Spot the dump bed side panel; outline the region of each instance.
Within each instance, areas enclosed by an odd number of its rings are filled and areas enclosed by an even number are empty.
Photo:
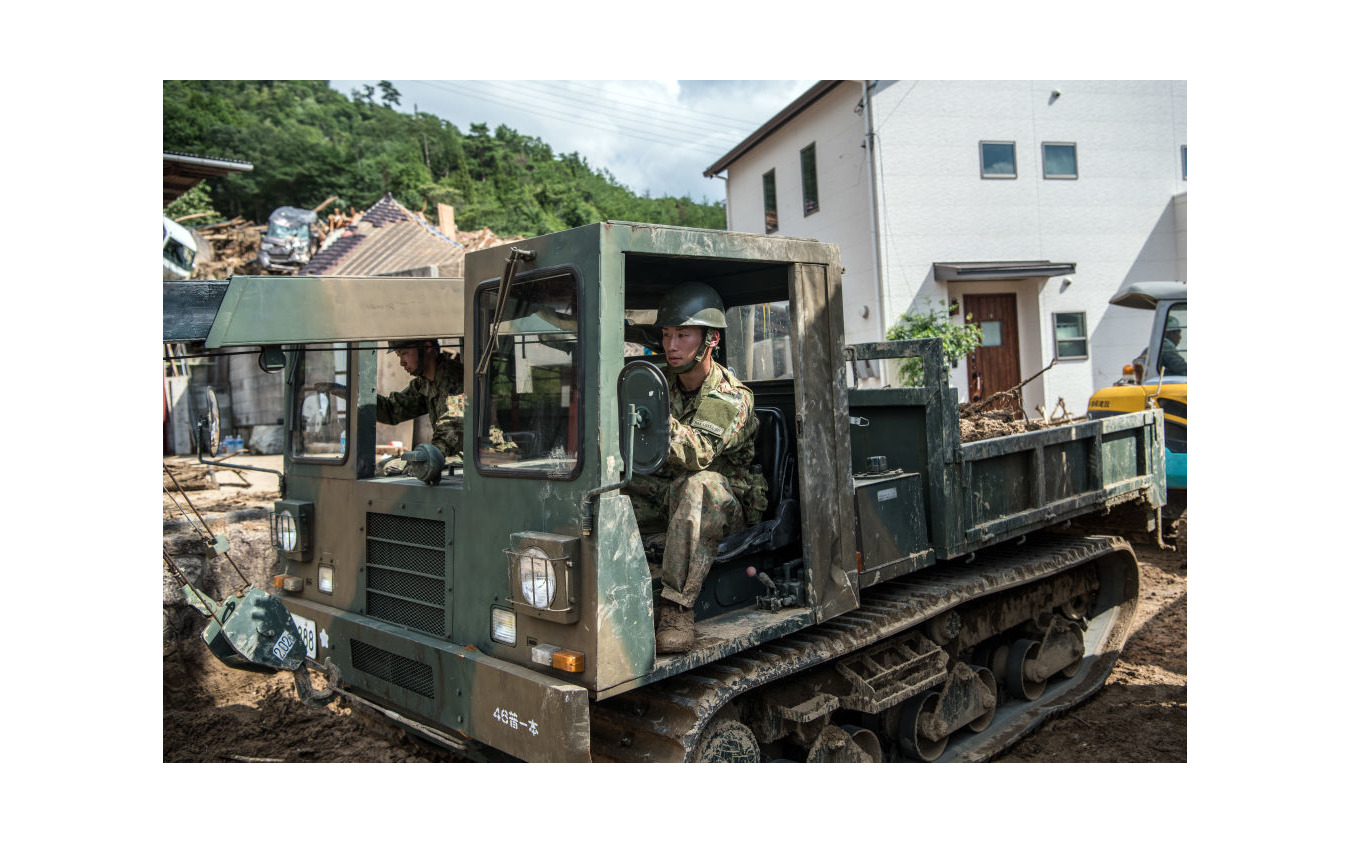
[[[850,346],[847,353],[856,360],[916,358],[923,365],[909,378],[918,385],[878,390],[856,389],[849,392],[853,473],[863,473],[869,457],[885,457],[888,469],[922,473],[929,537],[936,559],[950,559],[1086,513],[1141,497],[1153,508],[1164,504],[1162,412],[1151,410],[961,444],[956,391],[948,386],[947,369],[942,365],[940,340],[920,339]]]

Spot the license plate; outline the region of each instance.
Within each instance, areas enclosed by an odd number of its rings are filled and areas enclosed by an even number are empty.
[[[299,615],[292,613],[292,618],[306,647],[307,657],[311,659],[316,659],[316,626],[314,621]]]

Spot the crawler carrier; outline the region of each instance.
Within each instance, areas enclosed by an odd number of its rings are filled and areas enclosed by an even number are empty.
[[[1121,538],[1072,532],[1083,519],[1109,510],[1155,516],[1164,501],[1162,414],[1151,410],[972,443],[959,441],[956,400],[936,339],[848,345],[844,339],[839,252],[835,245],[800,239],[608,222],[468,254],[465,279],[237,277],[192,302],[211,348],[262,346],[261,364],[285,367],[288,445],[274,520],[280,573],[273,591],[294,624],[278,624],[262,607],[246,636],[211,622],[205,635],[238,643],[268,670],[297,666],[298,688],[310,695],[307,668],[327,675],[327,687],[469,757],[537,761],[970,761],[988,758],[1103,684],[1127,635],[1137,599],[1137,562]],[[642,344],[663,291],[693,279],[718,290],[729,312],[724,359],[753,390],[760,423],[756,457],[771,486],[765,521],[725,540],[695,607],[698,643],[691,653],[659,656],[654,650],[652,564],[660,564],[659,538],[640,535],[623,482],[661,466],[667,444],[666,382]],[[427,479],[381,476],[376,441],[375,372],[391,341],[421,336],[461,345],[466,389],[464,460]],[[852,361],[919,358],[923,382],[903,388],[858,389],[851,376]],[[166,333],[182,298],[166,286]]]

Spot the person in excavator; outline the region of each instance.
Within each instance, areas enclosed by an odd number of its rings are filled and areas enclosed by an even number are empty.
[[[660,568],[661,588],[657,601],[656,652],[679,653],[690,651],[697,640],[692,608],[715,558],[719,539],[760,521],[767,506],[767,481],[754,463],[755,438],[758,430],[753,394],[729,369],[712,359],[727,326],[722,300],[709,285],[693,281],[670,288],[661,301],[656,316],[670,389],[670,451],[664,467],[653,475],[635,477],[626,488],[643,534],[665,529],[664,552]]]
[[[1177,346],[1183,337],[1179,319],[1169,314],[1166,319],[1165,328],[1161,345],[1159,359],[1160,366],[1167,375],[1185,376],[1187,367],[1186,358]]]

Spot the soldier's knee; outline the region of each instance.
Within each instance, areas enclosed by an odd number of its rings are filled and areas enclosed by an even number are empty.
[[[672,486],[671,494],[683,496],[704,495],[710,492],[719,493],[724,490],[729,490],[730,486],[726,477],[720,473],[708,470],[687,474],[679,479]]]

